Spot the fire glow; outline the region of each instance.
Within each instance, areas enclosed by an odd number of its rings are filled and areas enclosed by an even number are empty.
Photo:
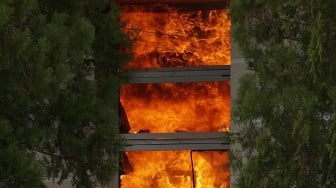
[[[132,28],[139,32],[138,38],[134,48],[135,60],[128,65],[130,69],[144,68],[173,67],[184,66],[225,65],[230,64],[230,22],[228,18],[228,10],[224,9],[216,10],[190,11],[182,11],[163,5],[157,6],[127,6],[123,7],[122,19],[128,21],[128,28]],[[131,129],[130,132],[135,133],[144,130],[148,132],[204,131],[228,131],[230,122],[230,83],[219,82],[215,83],[196,83],[176,84],[172,83],[158,84],[144,84],[124,85],[121,89],[120,100],[127,114]]]
[[[230,22],[227,9],[213,10],[181,11],[175,8],[164,5],[154,5],[152,6],[122,6],[122,19],[128,21],[128,29],[137,34],[137,41],[134,48],[134,61],[129,63],[127,68],[132,69],[170,67],[202,66],[215,65],[230,65]],[[229,131],[230,121],[230,82],[203,82],[201,83],[175,83],[153,84],[129,84],[122,86],[120,94],[120,101],[126,113],[130,128],[129,133],[135,133],[148,132],[152,133],[193,132],[214,132]],[[229,187],[229,179],[228,158],[227,152],[215,151],[198,152],[194,151],[155,151],[151,152],[126,152],[125,157],[130,168],[121,176],[121,188],[135,187],[158,188],[183,187],[206,188]]]
[[[122,19],[128,21],[127,29],[138,34],[136,43],[134,49],[135,60],[129,64],[129,68],[150,68],[167,67],[190,66],[219,65],[227,65],[231,63],[230,46],[230,31],[231,23],[228,17],[228,9],[195,11],[180,11],[168,6],[148,6],[144,7],[138,6],[128,6],[123,8]]]
[[[134,84],[124,85],[121,89],[121,102],[127,114],[129,123],[131,128],[130,133],[143,132],[149,132],[153,133],[162,132],[209,132],[228,131],[230,120],[230,84],[227,82],[210,82],[206,83],[176,83],[154,84]]]
[[[132,168],[127,170],[130,175],[121,175],[121,184],[122,188],[132,188],[136,187],[153,188],[190,188],[194,187],[199,188],[229,188],[229,184],[230,174],[228,168],[229,161],[228,158],[228,153],[224,151],[171,151],[149,152],[146,151],[142,152],[127,152],[127,155],[130,161],[127,161]],[[163,160],[157,160],[159,159],[165,159]]]

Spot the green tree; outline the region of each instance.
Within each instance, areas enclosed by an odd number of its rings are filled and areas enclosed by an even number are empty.
[[[240,147],[233,151],[233,166],[238,170],[237,187],[259,188],[264,187],[336,187],[336,54],[333,49],[336,45],[336,0],[281,0],[277,1],[255,0],[244,1],[240,0],[232,0],[230,3],[233,26],[232,32],[246,60],[250,73],[241,78],[237,98],[233,106],[233,121],[240,126],[240,130],[236,135],[232,135],[234,141],[239,143]]]
[[[113,173],[117,172],[118,159],[117,155],[124,144],[117,134],[119,129],[118,116],[118,94],[119,86],[122,81],[120,74],[124,63],[130,60],[131,56],[126,49],[131,49],[132,41],[122,30],[124,24],[120,23],[118,9],[113,2],[102,0],[1,0],[0,4],[0,187],[23,187],[43,187],[43,179],[47,177],[52,178],[60,178],[59,182],[71,176],[73,185],[80,187],[92,187],[98,183],[103,184],[109,181]]]

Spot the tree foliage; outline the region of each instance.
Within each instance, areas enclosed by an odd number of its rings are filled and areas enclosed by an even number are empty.
[[[233,151],[235,158],[234,163],[239,172],[237,187],[273,187],[336,187],[336,181],[336,111],[336,54],[333,49],[336,44],[336,1],[330,0],[290,0],[282,1],[250,0],[246,1],[234,0],[230,3],[233,26],[233,36],[239,45],[251,72],[241,78],[237,98],[233,106],[233,119],[240,127],[240,131],[232,137],[240,144],[240,149]]]
[[[122,31],[123,25],[119,20],[119,11],[113,2],[102,0],[1,0],[0,5],[0,176],[0,187],[43,187],[43,179],[47,177],[52,178],[59,178],[59,182],[71,176],[73,184],[79,187],[92,187],[98,183],[103,184],[109,181],[112,174],[116,172],[118,163],[117,154],[123,146],[123,141],[117,136],[118,130],[118,97],[118,91],[121,80],[119,73],[124,63],[130,60],[131,56],[125,49],[131,49],[131,39]]]

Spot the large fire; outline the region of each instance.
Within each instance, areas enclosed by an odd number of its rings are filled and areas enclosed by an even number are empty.
[[[179,11],[175,8],[169,7],[164,5],[144,6],[124,6],[123,9],[122,19],[128,21],[128,28],[137,31],[139,35],[134,49],[135,57],[134,61],[127,66],[130,68],[147,68],[166,67],[187,66],[222,65],[230,64],[230,22],[228,18],[228,10],[224,9],[215,10],[183,11]],[[120,96],[121,102],[126,111],[131,128],[130,132],[135,133],[143,130],[151,132],[199,131],[228,131],[230,120],[230,83],[198,83],[176,84],[171,83],[161,84],[148,84],[126,85],[122,87]]]
[[[127,114],[131,133],[142,132],[185,132],[209,132],[228,131],[230,122],[230,84],[227,82],[210,82],[206,83],[176,83],[154,84],[134,84],[124,85],[121,89],[121,101]]]
[[[128,169],[128,173],[121,176],[121,184],[122,188],[133,188],[137,187],[150,188],[229,188],[229,182],[230,176],[229,167],[228,153],[223,151],[155,151],[151,152],[146,151],[142,152],[127,152],[128,159],[127,163],[132,166],[132,169]]]
[[[230,65],[230,22],[227,9],[213,10],[183,11],[164,5],[143,6],[122,6],[122,20],[128,20],[127,29],[137,34],[137,40],[134,50],[135,60],[128,64],[127,68],[132,69],[168,67],[202,66],[215,65]],[[230,82],[207,82],[205,83],[175,83],[153,84],[131,84],[125,85],[121,88],[120,99],[122,105],[125,110],[130,127],[129,133],[135,133],[148,132],[152,133],[163,132],[216,132],[229,130],[230,118]],[[223,165],[228,163],[227,153],[210,151],[206,152],[186,151],[155,151],[151,152],[127,152],[125,156],[130,167],[121,178],[121,188],[136,187],[157,188],[161,187],[168,188],[172,187],[183,188],[189,187],[198,188],[218,188],[229,187],[229,169]]]
[[[135,56],[135,60],[128,65],[132,68],[146,68],[186,66],[219,65],[225,65],[230,64],[231,60],[230,49],[230,29],[231,23],[228,17],[228,9],[195,11],[179,11],[175,8],[162,5],[154,5],[152,6],[139,7],[129,6],[123,7],[122,20],[128,20],[128,29],[137,33],[138,37],[134,50]]]

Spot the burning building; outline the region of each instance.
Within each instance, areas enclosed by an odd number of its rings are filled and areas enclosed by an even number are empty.
[[[230,40],[230,23],[226,0],[115,0],[121,5],[122,13],[122,19],[128,22],[127,29],[136,34],[137,40],[134,51],[136,57],[128,65],[129,84],[123,85],[120,91],[120,102],[121,134],[126,140],[129,145],[124,153],[120,154],[120,172],[110,184],[109,188],[170,188],[217,188],[230,187],[230,172],[228,155],[229,143],[227,136],[228,131],[233,132],[235,127],[230,124],[230,100],[235,94],[238,78],[244,71],[244,60]],[[62,187],[72,187],[62,183]],[[49,185],[53,187],[61,186]]]
[[[225,138],[230,128],[230,70],[231,58],[230,23],[226,1],[222,0],[191,0],[187,1],[177,0],[160,0],[156,1],[144,0],[119,0],[122,12],[122,19],[128,22],[126,29],[136,33],[137,40],[134,49],[135,59],[127,65],[129,80],[128,84],[123,85],[120,91],[121,131],[123,136],[129,145],[121,156],[120,171],[120,176],[113,187],[130,188],[138,187],[155,188],[184,187],[203,188],[222,188],[230,186],[230,176],[228,155],[227,150],[229,146],[228,139]]]

